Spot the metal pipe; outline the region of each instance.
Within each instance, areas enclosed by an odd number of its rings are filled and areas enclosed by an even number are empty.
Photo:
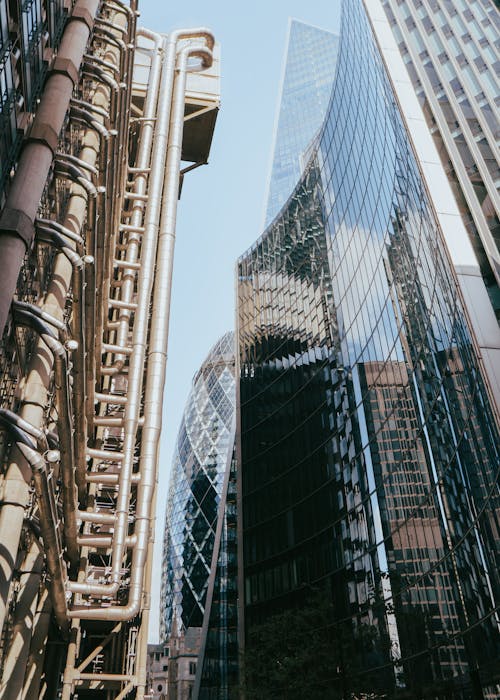
[[[156,113],[161,67],[161,55],[160,51],[163,41],[160,35],[147,36],[143,30],[139,29],[137,34],[153,40],[154,48],[151,64],[148,86],[143,114],[148,119],[142,125],[139,148],[136,162],[138,167],[143,171],[134,179],[134,194],[140,197],[145,197],[148,179],[146,171],[149,167],[153,142],[154,128],[153,119]],[[135,265],[138,259],[142,236],[137,235],[138,230],[143,229],[142,222],[145,207],[140,203],[134,205],[128,228],[131,233],[128,240],[125,262],[132,265],[122,276],[123,283],[120,296],[121,300],[128,303],[132,301],[135,287],[136,273]],[[116,340],[116,346],[127,346],[131,313],[130,309],[124,308],[119,315],[119,325]],[[116,371],[120,371],[125,361],[125,353],[118,353],[113,364]]]
[[[0,628],[4,623],[11,580],[25,516],[25,510],[29,502],[29,486],[32,480],[32,470],[18,448],[13,446],[10,457],[10,462],[4,477],[4,497],[0,514],[0,539],[2,546],[0,553]],[[45,342],[39,337],[27,370],[26,379],[21,391],[20,416],[35,426],[44,426],[49,386],[51,381],[53,365],[53,358],[46,348]],[[52,276],[42,307],[62,322],[65,302],[69,291],[72,274],[72,266],[64,255],[56,255]],[[81,188],[76,186],[71,188],[65,224],[79,230],[83,224],[86,198],[81,196]],[[95,151],[92,147],[95,138],[93,132],[88,131],[84,137],[84,145],[83,152],[91,159]],[[52,447],[55,441],[50,440]]]
[[[79,562],[79,552],[76,540],[77,529],[76,520],[76,509],[74,471],[73,431],[70,393],[68,379],[67,355],[65,348],[35,310],[27,310],[28,304],[15,303],[13,307],[14,321],[23,325],[27,325],[37,332],[50,350],[54,359],[55,383],[58,416],[57,420],[58,428],[61,473],[62,481],[64,519],[63,523],[66,548],[69,562],[72,570],[76,570]]]
[[[108,156],[109,162],[103,164],[106,180],[106,189],[114,195],[105,199],[106,221],[101,230],[103,234],[97,238],[96,259],[97,263],[96,272],[96,306],[97,314],[95,318],[95,350],[94,357],[101,354],[101,345],[109,292],[110,261],[114,259],[115,239],[119,217],[119,208],[121,188],[118,180],[120,168],[120,153],[123,149],[123,140],[129,136],[124,131],[124,113],[128,112],[125,92],[126,84],[116,82],[110,75],[93,64],[86,64],[86,69],[91,69],[110,90],[110,122],[115,127],[113,131],[113,138]],[[105,35],[107,43],[116,47],[116,51],[109,50],[105,55],[116,65],[121,76],[124,66],[124,57],[127,47],[123,41],[107,30],[96,26],[98,33]]]
[[[86,306],[85,302],[87,270],[93,268],[94,259],[90,256],[84,256],[82,260],[83,266],[74,268],[73,301],[72,309],[74,336],[78,337],[79,351],[73,355],[73,386],[74,408],[74,457],[75,481],[79,502],[84,501],[86,494],[86,485],[79,468],[79,464],[85,464],[86,454],[87,432],[88,428],[86,410],[87,371],[86,362],[87,347],[86,328]]]
[[[0,408],[0,423],[8,427],[13,426],[19,430],[21,434],[25,434],[35,439],[39,450],[44,451],[48,449],[47,441],[45,433],[40,429],[34,426],[24,419],[8,409]]]
[[[115,519],[114,515],[110,513],[90,511],[88,510],[86,511],[78,511],[77,518],[83,522],[89,522],[97,524],[110,525],[114,525]]]
[[[29,485],[32,479],[30,467],[18,448],[14,447],[11,453],[11,460],[4,480],[4,498],[0,515],[0,538],[2,542],[2,551],[0,557],[0,626],[3,625],[6,603],[26,507],[29,499]],[[49,383],[52,370],[53,358],[45,349],[43,340],[39,340],[31,359],[25,384],[22,389],[22,400],[21,415],[37,425],[43,425]],[[43,306],[56,316],[61,317],[67,296],[72,272],[68,261],[63,255],[58,255],[55,262],[54,271]],[[83,224],[85,216],[86,199],[79,186],[71,188],[65,224],[79,231]],[[82,158],[95,162],[95,154],[99,152],[94,131],[88,129],[83,138]],[[26,165],[24,177],[20,179],[20,170],[16,175],[16,181],[23,180],[33,187],[33,177],[40,180],[45,185],[47,171],[42,174],[42,164],[34,160],[31,169]],[[61,101],[53,95],[49,100],[50,93],[46,92],[42,96],[42,102],[45,106],[46,122],[41,117],[40,107],[36,116],[39,126],[50,122],[51,113]],[[85,8],[88,3],[78,2],[76,7],[85,12]],[[57,83],[55,76],[48,78],[53,88]],[[23,201],[22,191],[19,187],[17,196],[19,202]],[[73,36],[72,43],[76,46],[79,42],[78,37]],[[100,153],[105,164],[108,159],[101,149]],[[62,58],[69,53],[65,50],[58,53]],[[2,276],[7,268],[2,264]],[[22,157],[26,153],[31,144],[27,145]],[[85,25],[80,19],[75,24]],[[65,31],[65,42],[69,41]],[[93,220],[89,210],[89,219]],[[102,215],[98,221],[103,222]],[[101,97],[97,90],[97,98]]]
[[[125,433],[123,447],[124,456],[120,472],[112,557],[111,582],[100,586],[101,595],[115,595],[119,586],[124,548],[124,538],[127,529],[132,469],[139,417],[148,322],[149,318],[149,306],[153,283],[159,211],[165,166],[174,75],[176,46],[179,38],[192,35],[189,31],[185,33],[181,31],[172,34],[166,41],[151,32],[143,32],[143,36],[153,40],[158,47],[162,41],[164,49],[161,71],[161,81],[159,89],[156,127],[151,166],[151,177],[149,185],[149,200],[144,219],[144,233],[142,237],[141,258],[141,266],[137,304],[133,305],[136,309],[132,345],[134,351],[130,359],[128,390],[130,401],[126,407],[123,422]],[[133,303],[114,300],[110,300],[111,305],[120,308],[131,308]]]
[[[134,23],[137,16],[137,12],[132,8],[132,2],[130,6],[125,4],[119,0],[104,0],[103,6],[112,9],[113,12],[121,13],[125,15],[129,20],[129,24]],[[132,38],[134,36],[134,32],[129,32]]]
[[[105,393],[95,392],[95,400],[101,403],[104,403],[116,405],[125,405],[128,401],[127,396],[123,395],[103,394]],[[106,346],[106,350],[113,349],[118,346]]]
[[[17,300],[14,303],[14,307],[15,311],[33,316],[48,324],[58,331],[58,334],[61,340],[66,340],[67,331],[66,324],[61,320],[56,318],[45,311],[40,307],[30,303]],[[39,328],[46,328],[43,324]]]
[[[120,70],[118,66],[99,57],[95,55],[89,54],[84,54],[85,61],[92,63],[93,62],[102,67],[110,70],[119,78],[120,74]]]
[[[55,175],[66,177],[81,185],[89,197],[97,197],[97,190],[93,184],[78,167],[56,156],[53,167]]]
[[[99,680],[104,681],[125,682],[130,681],[130,675],[126,674],[99,673]],[[92,673],[83,673],[75,671],[72,677],[76,680],[85,680],[94,681],[96,676]]]
[[[2,335],[26,250],[30,247],[34,234],[33,223],[48,176],[59,134],[63,125],[79,67],[82,61],[98,6],[100,0],[77,0],[73,13],[69,18],[62,36],[57,58],[58,64],[73,67],[60,72],[52,71],[49,75],[34,120],[29,139],[21,153],[15,176],[8,194],[4,210],[0,218],[0,267],[2,274],[0,281],[0,335]],[[89,18],[89,25],[79,17],[80,13]]]
[[[94,534],[85,534],[83,535],[79,535],[77,539],[79,546],[84,546],[94,548],[109,549],[112,545],[112,535]],[[135,535],[131,535],[126,538],[126,545],[128,549],[136,545],[137,539]]]
[[[165,186],[162,203],[150,337],[140,461],[141,479],[138,487],[135,524],[137,543],[133,550],[128,603],[124,606],[72,608],[69,615],[83,619],[126,620],[135,616],[140,610],[144,574],[150,534],[151,508],[155,485],[166,363],[173,246],[180,171],[187,65],[190,55],[202,58],[204,69],[212,64],[212,52],[205,47],[187,46],[180,50],[177,63],[167,150]],[[112,581],[119,580],[118,564],[121,568],[128,510],[131,470],[141,391],[141,370],[144,366],[149,307],[152,279],[145,290],[145,282],[141,280],[142,296],[139,300],[134,327],[134,353],[131,358],[129,380],[130,401],[125,412],[125,425],[124,458],[119,480],[120,489],[116,511],[117,517],[113,538]],[[146,265],[142,257],[143,272],[152,276],[154,265]],[[146,213],[144,241],[152,222],[148,218],[151,208]],[[126,493],[121,493],[125,484],[128,488]],[[159,173],[153,167],[152,174]]]
[[[48,570],[51,577],[51,593],[56,621],[64,636],[68,629],[68,621],[64,582],[66,575],[63,564],[62,549],[58,529],[58,517],[52,480],[48,476],[45,460],[37,451],[30,437],[19,428],[16,422],[10,422],[6,411],[1,411],[0,416],[2,424],[6,427],[13,438],[18,448],[31,468],[40,515],[40,524]]]
[[[87,434],[86,406],[85,394],[86,390],[86,369],[85,362],[86,352],[85,307],[84,301],[85,291],[85,264],[93,264],[93,259],[89,256],[80,257],[61,235],[54,229],[37,222],[37,237],[54,245],[66,255],[73,267],[73,303],[72,307],[73,337],[78,337],[79,351],[74,354],[73,369],[73,394],[75,401],[74,459],[73,463],[77,465],[85,462],[85,441],[81,438]],[[86,484],[83,471],[77,467],[75,471],[75,478],[80,502],[84,498],[86,491]],[[71,238],[77,238],[83,248],[83,242],[80,237],[72,235]]]
[[[98,175],[98,168],[82,159],[69,153],[57,152],[57,160],[66,161],[76,166],[81,169],[85,170],[94,175]]]
[[[140,407],[139,403],[142,384],[142,370],[144,359],[150,296],[153,282],[154,262],[156,247],[157,224],[167,143],[174,65],[171,54],[175,54],[175,43],[171,49],[163,55],[162,77],[158,99],[158,119],[156,123],[154,147],[152,158],[152,173],[150,185],[150,200],[145,217],[141,256],[141,276],[139,288],[133,340],[134,353],[131,358],[128,391],[131,400],[125,411],[124,421],[125,435],[123,450],[124,457],[120,474],[115,533],[112,555],[112,572],[111,583],[101,586],[101,595],[114,595],[118,591],[124,547],[123,543],[125,531],[127,527],[133,459]],[[116,307],[131,308],[130,302],[113,302]],[[157,47],[162,41],[159,36],[149,33],[148,38],[154,37]]]
[[[124,425],[124,421],[123,417],[119,416],[113,416],[104,415],[100,416],[94,416],[93,425],[96,427],[121,427]]]
[[[87,453],[88,457],[93,459],[115,461],[121,461],[123,458],[123,453],[106,450],[102,450],[94,448],[88,448]]]
[[[86,378],[86,389],[85,387],[86,406],[85,410],[87,426],[91,424],[94,412],[93,394],[95,389],[95,317],[96,289],[95,258],[88,256],[90,261],[86,272],[86,283],[84,292],[86,325],[85,323],[85,339],[86,355],[85,360],[86,370],[85,374]],[[76,464],[76,477],[77,485],[81,483],[85,473],[85,459],[79,459]],[[81,504],[85,502],[86,494],[79,489],[79,500]]]
[[[119,480],[119,473],[93,472],[87,474],[86,479],[88,483],[96,483],[106,485],[117,485]],[[136,484],[140,482],[140,474],[138,473],[132,474],[131,483]]]
[[[70,103],[72,107],[75,106],[82,109],[83,111],[87,111],[98,115],[102,117],[107,121],[109,121],[110,116],[108,111],[101,107],[92,103],[79,99],[75,97],[72,97]],[[102,125],[100,121],[98,123]]]
[[[37,240],[52,245],[65,255],[72,265],[74,269],[74,273],[78,270],[80,274],[84,267],[84,261],[82,258],[55,229],[51,229],[40,226],[36,226],[36,236]],[[65,324],[62,324],[65,332],[66,330]],[[78,281],[83,284],[79,279]]]
[[[123,36],[127,35],[128,33],[126,26],[117,24],[107,19],[100,17],[97,21],[99,27],[106,27],[112,31],[117,31]]]
[[[66,227],[53,220],[37,218],[35,222],[36,231],[40,230],[48,232],[51,236],[53,232],[59,234],[72,241],[76,244],[77,251],[83,255],[84,243],[83,238]]]
[[[85,336],[86,352],[86,373],[85,410],[87,425],[92,425],[94,410],[93,396],[96,379],[96,358],[100,353],[102,321],[102,287],[105,280],[106,262],[106,251],[109,246],[109,235],[112,210],[115,205],[115,196],[106,196],[106,191],[115,193],[114,182],[114,173],[116,169],[116,143],[118,131],[111,128],[115,125],[117,110],[117,96],[121,86],[108,73],[94,65],[85,64],[85,71],[95,74],[102,86],[96,93],[93,104],[74,99],[72,103],[73,109],[82,110],[90,125],[96,129],[101,137],[99,152],[99,169],[102,179],[98,191],[103,194],[103,199],[95,235],[88,250],[92,251],[96,265],[88,270],[87,283],[85,287],[85,306],[87,319]],[[86,500],[85,461],[81,452],[77,460],[77,479],[79,500],[82,505]],[[103,68],[116,71],[115,63],[105,60]],[[102,124],[99,118],[106,122],[108,128]],[[104,108],[109,105],[109,110]]]
[[[109,87],[114,93],[118,93],[120,89],[120,85],[111,75],[101,68],[93,63],[90,63],[86,61],[84,65],[83,72],[93,79],[99,81],[103,83]],[[111,116],[111,120],[113,120],[113,116]]]
[[[115,595],[119,587],[124,549],[124,539],[128,524],[131,479],[136,440],[136,432],[138,427],[144,362],[150,299],[153,283],[159,210],[165,165],[174,70],[175,43],[171,43],[171,49],[163,54],[161,80],[159,89],[156,127],[151,166],[152,171],[149,186],[149,201],[146,209],[144,225],[145,231],[142,238],[141,266],[137,304],[110,300],[110,304],[119,308],[136,308],[132,346],[134,351],[130,359],[128,390],[130,401],[126,407],[123,423],[125,430],[122,466],[120,471],[119,488],[116,511],[116,520],[112,553],[112,565],[111,582],[100,587],[101,595]]]
[[[66,572],[63,564],[62,549],[58,529],[58,517],[52,483],[48,477],[45,461],[37,452],[27,445],[18,442],[19,449],[32,468],[36,495],[40,513],[40,524],[48,570],[50,574],[52,599],[55,619],[64,637],[66,637],[69,629],[64,583],[66,578]]]

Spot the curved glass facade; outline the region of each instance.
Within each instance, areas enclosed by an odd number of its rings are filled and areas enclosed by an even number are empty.
[[[236,672],[236,588],[227,577],[235,579],[236,557],[235,484],[233,453],[234,439],[235,381],[234,334],[230,332],[223,336],[212,348],[193,381],[179,430],[169,489],[163,552],[160,632],[163,643],[184,634],[194,638],[198,630],[199,659],[197,673],[203,676],[199,698],[223,698]],[[219,694],[212,694],[205,688],[218,688]],[[222,511],[224,516],[219,524],[219,515]]]
[[[272,168],[270,179],[265,225],[270,223],[288,198],[289,194],[302,174],[305,155],[312,141],[317,134],[323,122],[331,93],[339,41],[339,37],[324,30],[295,20],[290,20],[287,56],[281,91],[279,115],[276,130]]]
[[[381,691],[392,696],[417,698],[430,691],[433,697],[496,697],[498,647],[499,537],[498,508],[499,437],[456,283],[428,193],[421,176],[361,0],[344,0],[341,40],[335,84],[319,144],[289,201],[257,242],[238,263],[239,418],[241,437],[239,444],[240,535],[243,549],[240,582],[246,638],[273,613],[303,605],[311,589],[325,590],[332,603],[332,618],[324,623],[331,629],[333,668],[329,682],[346,692]]]

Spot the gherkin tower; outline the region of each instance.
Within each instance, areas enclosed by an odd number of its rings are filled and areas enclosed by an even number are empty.
[[[163,551],[160,637],[165,641],[183,639],[191,654],[197,656],[196,675],[199,697],[209,697],[209,687],[217,688],[217,697],[224,697],[232,672],[236,670],[236,600],[235,577],[236,557],[235,481],[233,452],[235,403],[234,334],[230,331],[215,343],[194,378],[180,425],[174,454],[168,499]],[[227,576],[231,566],[235,568],[232,575]]]

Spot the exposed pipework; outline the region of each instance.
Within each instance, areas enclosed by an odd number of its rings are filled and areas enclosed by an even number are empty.
[[[74,445],[75,480],[77,488],[85,490],[86,486],[84,478],[85,462],[85,450],[83,436],[87,434],[86,404],[86,391],[87,387],[86,372],[86,351],[87,343],[85,305],[86,277],[86,270],[93,267],[94,260],[92,256],[86,255],[81,256],[68,244],[68,239],[75,242],[78,251],[82,252],[84,248],[84,243],[82,238],[68,229],[49,220],[39,220],[35,222],[37,234],[37,240],[44,241],[54,246],[66,256],[73,266],[73,298],[72,313],[73,335],[79,338],[80,347],[78,352],[74,353],[73,363],[74,427],[75,438]]]
[[[58,518],[52,480],[49,475],[45,461],[36,448],[30,437],[40,434],[34,426],[27,426],[25,421],[19,421],[16,416],[9,411],[0,408],[0,424],[8,430],[17,446],[32,469],[34,483],[40,515],[40,525],[47,565],[51,578],[51,593],[56,621],[62,633],[66,635],[68,631],[68,621],[64,582],[66,576],[63,564],[62,549],[58,528]]]
[[[81,168],[73,163],[63,154],[56,154],[54,165],[54,173],[59,176],[67,177],[82,187],[86,192],[89,197],[97,197],[97,190],[93,184],[85,175]]]
[[[56,121],[44,94],[25,153],[32,152],[29,188],[33,189],[33,174],[45,186],[48,173],[71,183],[47,188],[41,203],[45,218],[35,219],[39,196],[31,192],[20,215],[0,218],[0,265],[3,240],[30,245],[36,231],[37,255],[44,292],[37,304],[12,303],[13,326],[29,326],[37,335],[20,393],[20,415],[0,415],[14,441],[2,487],[0,539],[8,541],[0,561],[0,619],[11,614],[16,597],[8,588],[16,566],[16,549],[33,536],[42,537],[53,610],[64,636],[68,631],[69,618],[73,618],[62,696],[68,700],[79,684],[86,685],[98,675],[103,684],[120,682],[120,699],[136,687],[138,699],[145,695],[145,640],[149,608],[143,594],[149,590],[150,570],[147,565],[150,541],[167,347],[173,248],[183,134],[187,72],[211,66],[213,38],[207,29],[182,30],[165,37],[141,29],[136,34],[146,39],[149,70],[147,90],[131,98],[137,11],[135,0],[129,8],[119,0],[104,0],[99,7],[107,13],[95,22],[95,43],[89,47],[77,30],[81,67],[67,59],[67,37],[63,41],[53,71],[73,87],[81,74],[86,78],[77,91],[67,90],[64,144],[59,151]],[[85,665],[102,652],[92,651],[77,664],[87,625],[79,620],[118,621],[116,645],[122,658],[98,671]],[[29,614],[41,616],[31,636],[33,646],[22,693],[36,692],[51,611],[45,598],[34,596]],[[95,11],[99,0],[77,0],[73,19],[85,28],[87,39],[94,22],[81,8],[92,2]],[[26,506],[38,508],[40,526],[34,521],[32,534],[26,527]],[[57,676],[60,669],[59,652],[49,645],[48,662]],[[16,174],[11,187],[20,203],[23,188]],[[12,221],[30,234],[22,241],[17,228],[7,229]],[[44,427],[53,420],[57,423],[57,437]],[[201,58],[200,67],[187,66],[190,56]],[[129,117],[135,124],[131,143],[128,127]],[[55,694],[57,683],[49,682],[48,695]],[[64,213],[64,225],[52,219]],[[98,625],[107,634],[111,626]]]
[[[58,137],[62,128],[74,86],[78,80],[78,73],[93,26],[99,0],[77,0],[62,37],[59,51],[46,83],[30,134],[21,154],[16,172],[0,220],[0,267],[2,274],[0,281],[0,336],[3,332],[11,301],[15,292],[17,280],[26,250],[30,248],[34,235],[34,221],[57,146]]]
[[[68,589],[76,593],[95,596],[114,596],[120,584],[122,563],[127,535],[133,460],[140,412],[144,363],[146,358],[146,342],[150,318],[149,307],[155,274],[154,310],[151,326],[144,410],[144,421],[141,444],[140,470],[141,476],[138,488],[135,524],[137,543],[133,549],[128,602],[127,606],[75,606],[70,611],[70,616],[82,619],[129,620],[139,611],[150,528],[150,509],[154,490],[165,370],[172,266],[172,256],[179,182],[184,114],[184,106],[188,57],[194,56],[202,59],[201,69],[209,67],[212,61],[212,53],[208,47],[188,45],[179,51],[174,82],[174,59],[179,39],[201,37],[213,47],[213,38],[207,29],[176,32],[166,40],[159,100],[147,206],[145,216],[141,252],[141,269],[139,273],[137,307],[135,313],[127,392],[129,397],[123,422],[125,433],[120,473],[112,551],[111,582],[107,584],[76,584],[68,581]],[[156,231],[160,207],[160,196],[162,213],[158,240]]]
[[[137,160],[138,175],[134,179],[134,194],[141,196],[145,195],[148,180],[147,173],[152,149],[157,101],[161,67],[161,59],[159,52],[162,42],[160,35],[153,35],[154,53],[152,61],[150,79],[144,107],[144,115]],[[136,265],[141,244],[143,229],[141,225],[145,205],[138,199],[134,204],[129,226],[129,236],[126,254],[123,264],[129,266],[122,275],[121,300],[130,303],[133,297],[137,272]],[[130,309],[122,309],[119,318],[119,324],[116,336],[116,344],[126,349],[129,333]],[[123,351],[117,351],[112,371],[119,371],[123,367],[125,356]],[[144,30],[138,30],[138,36],[145,36]]]
[[[53,355],[54,360],[56,395],[58,418],[57,418],[59,442],[61,478],[62,480],[65,542],[69,562],[72,570],[76,572],[79,561],[79,552],[76,540],[77,529],[76,522],[76,495],[74,475],[73,427],[70,392],[68,378],[67,350],[74,350],[76,345],[75,341],[66,341],[66,348],[59,340],[47,323],[51,323],[60,329],[60,322],[52,318],[35,306],[19,302],[14,302],[13,307],[14,321],[18,324],[27,325],[40,335]]]

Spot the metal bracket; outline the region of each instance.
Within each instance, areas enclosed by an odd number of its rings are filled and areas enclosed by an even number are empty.
[[[201,115],[212,111],[217,108],[212,105],[210,105],[202,108],[196,111],[184,116],[184,122],[186,122],[196,117],[201,116]]]

